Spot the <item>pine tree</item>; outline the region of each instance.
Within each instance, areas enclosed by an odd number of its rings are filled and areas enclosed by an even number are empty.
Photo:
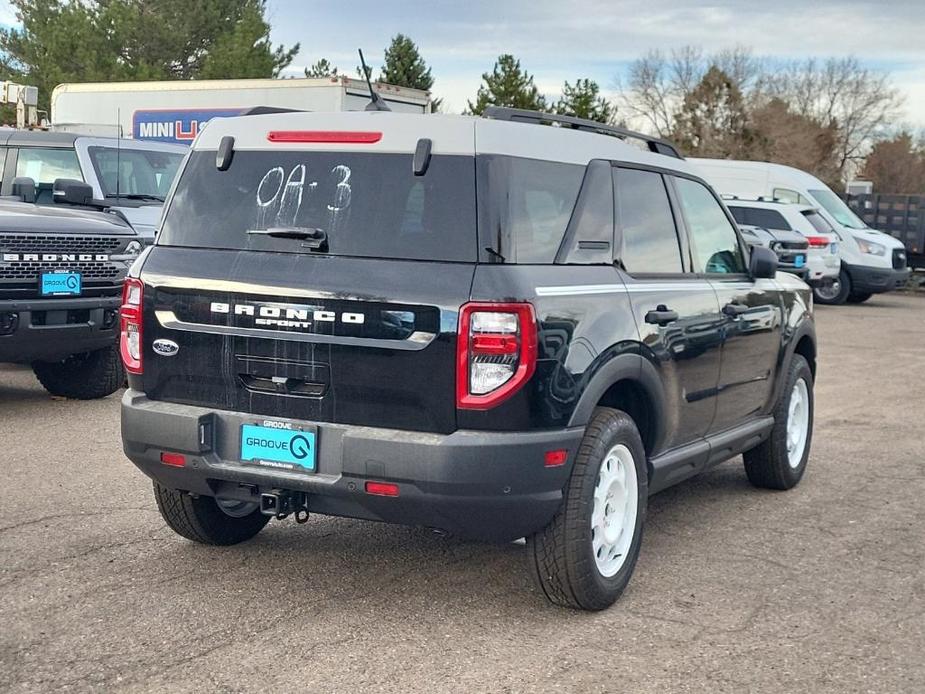
[[[489,105],[505,106],[524,109],[541,110],[546,109],[546,101],[535,86],[533,76],[521,69],[520,61],[509,54],[502,54],[498,59],[491,73],[482,73],[483,85],[479,87],[475,103],[468,101],[468,112],[479,116]]]
[[[573,87],[567,80],[564,84],[562,95],[556,106],[556,113],[595,121],[603,123],[610,123],[616,111],[612,104],[599,95],[599,85],[594,81],[587,79],[578,79]]]
[[[334,66],[325,58],[321,58],[311,66],[309,68],[305,68],[304,73],[305,77],[310,78],[321,78],[334,77],[338,76],[338,68]]]
[[[385,63],[381,70],[379,81],[393,85],[412,88],[430,92],[434,82],[431,71],[421,56],[415,43],[409,38],[402,34],[397,34],[392,40],[390,46],[385,52]]]
[[[0,79],[10,79],[38,86],[40,108],[47,109],[53,88],[61,82],[215,78],[275,77],[291,62],[298,49],[272,45],[269,38],[270,28],[266,18],[266,0],[211,0],[192,4],[187,0],[98,0],[79,2],[68,0],[10,0],[20,25],[0,29]]]
[[[727,74],[713,64],[699,83],[685,98],[677,118],[672,139],[686,152],[700,156],[723,158],[746,158],[754,140],[754,133],[749,126],[747,109],[741,91]]]

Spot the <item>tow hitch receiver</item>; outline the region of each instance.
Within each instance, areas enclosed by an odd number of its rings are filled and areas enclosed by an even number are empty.
[[[291,514],[294,514],[295,520],[299,523],[306,523],[309,517],[308,506],[308,495],[303,492],[294,492],[276,489],[271,492],[261,494],[260,503],[260,509],[263,514],[272,516],[281,521]]]

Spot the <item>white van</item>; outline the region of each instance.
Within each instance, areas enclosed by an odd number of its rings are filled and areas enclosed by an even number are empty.
[[[832,225],[839,237],[838,254],[841,261],[841,271],[835,283],[814,287],[815,299],[821,303],[841,304],[847,301],[862,302],[875,293],[887,292],[904,285],[909,276],[904,245],[890,235],[871,229],[851,211],[844,201],[816,177],[797,169],[783,165],[761,162],[693,158],[689,160],[716,191],[722,194],[747,198],[765,197],[785,202],[812,205]]]

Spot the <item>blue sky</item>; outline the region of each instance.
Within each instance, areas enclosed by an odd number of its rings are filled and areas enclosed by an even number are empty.
[[[693,43],[710,52],[741,45],[751,48],[755,54],[781,59],[854,54],[870,66],[889,71],[896,86],[907,96],[904,121],[915,127],[925,127],[925,0],[777,0],[759,3],[752,0],[648,0],[644,2],[621,0],[509,0],[504,2],[484,0],[411,2],[407,0],[368,0],[308,2],[304,0],[268,0],[273,40],[288,45],[299,42],[303,48],[292,67],[297,71],[324,56],[352,75],[356,62],[356,47],[361,47],[378,70],[384,49],[394,33],[403,32],[416,40],[435,77],[434,95],[444,97],[447,110],[461,111],[478,88],[481,73],[490,70],[498,54],[512,52],[535,77],[541,91],[555,97],[564,81],[588,76],[610,91],[631,60],[654,48],[665,50]],[[0,0],[0,22],[15,22],[9,3]]]

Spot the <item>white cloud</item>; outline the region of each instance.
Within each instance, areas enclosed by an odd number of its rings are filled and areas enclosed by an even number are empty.
[[[588,0],[566,3],[556,0],[510,0],[504,3],[486,0],[381,3],[370,0],[356,0],[347,19],[340,3],[315,2],[309,14],[297,0],[274,0],[274,40],[290,44],[300,40],[306,64],[323,55],[351,68],[356,62],[353,46],[360,45],[378,67],[386,41],[397,32],[407,33],[417,42],[436,79],[435,94],[444,97],[447,111],[461,111],[476,92],[482,72],[489,71],[499,53],[512,52],[535,77],[540,90],[556,96],[563,80],[590,76],[607,90],[629,62],[653,48],[668,50],[694,43],[709,53],[739,45],[776,59],[857,55],[865,64],[893,71],[894,83],[907,94],[907,119],[925,127],[925,107],[916,70],[925,70],[925,3],[920,0],[894,0],[888,3],[871,0],[781,0],[761,4],[748,0],[647,0]]]

